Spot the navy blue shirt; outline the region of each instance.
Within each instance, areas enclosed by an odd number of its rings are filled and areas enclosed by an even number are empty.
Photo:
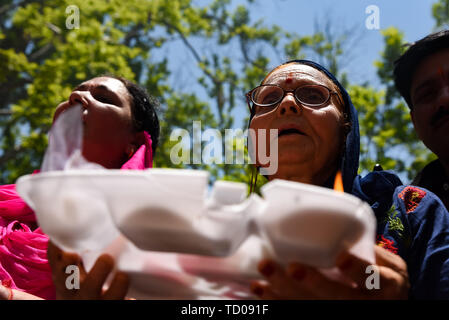
[[[345,192],[349,192],[370,204],[377,218],[377,244],[399,255],[406,261],[411,285],[410,298],[421,299],[449,299],[449,213],[439,198],[432,192],[420,187],[410,186],[403,186],[401,181],[395,174],[385,171],[375,171],[368,174],[363,178],[357,175],[359,163],[360,138],[357,112],[346,90],[330,72],[318,64],[307,60],[296,60],[296,62],[309,65],[325,73],[329,78],[339,89],[343,99],[345,116],[351,123],[351,128],[346,137],[344,151],[340,160],[340,169],[342,173]],[[332,188],[334,176],[324,185]]]

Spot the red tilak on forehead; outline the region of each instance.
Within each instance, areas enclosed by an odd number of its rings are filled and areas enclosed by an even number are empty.
[[[293,73],[289,73],[286,79],[286,82],[287,84],[292,82],[293,80]]]

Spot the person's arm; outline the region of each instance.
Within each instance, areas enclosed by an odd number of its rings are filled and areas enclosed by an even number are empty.
[[[449,299],[449,213],[439,198],[431,192],[423,188],[411,186],[400,188],[396,193],[397,208],[400,214],[399,216],[404,224],[405,233],[401,235],[390,230],[391,234],[390,238],[395,239],[400,246],[397,246],[404,251],[402,254],[407,262],[410,277],[411,287],[411,298],[418,299]]]
[[[92,268],[89,273],[86,272],[81,259],[79,255],[65,252],[50,242],[47,250],[48,258],[52,271],[52,276],[56,291],[56,299],[91,300],[115,300],[124,299],[128,290],[129,282],[128,276],[122,272],[116,272],[107,291],[103,290],[103,286],[108,276],[114,268],[114,262],[113,258],[105,254],[99,257]],[[66,282],[68,276],[65,272],[68,265],[76,265],[79,269],[80,279],[79,289],[67,289]]]

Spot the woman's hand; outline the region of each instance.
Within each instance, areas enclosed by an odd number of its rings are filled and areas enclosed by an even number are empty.
[[[267,281],[254,281],[251,285],[251,291],[262,299],[407,299],[410,287],[409,283],[406,263],[402,258],[379,246],[375,246],[376,268],[379,273],[379,289],[367,289],[366,280],[372,273],[365,273],[370,263],[348,253],[341,254],[337,260],[337,266],[343,275],[352,281],[354,285],[345,284],[328,279],[315,268],[297,263],[291,263],[284,269],[272,260],[262,260],[259,264],[259,270]]]
[[[43,300],[43,299],[37,296],[24,292],[14,289],[12,289],[6,286],[2,285],[0,280],[0,300]]]
[[[11,292],[12,289],[6,287],[0,284],[0,300],[12,300],[13,298],[13,292]]]
[[[114,262],[111,256],[104,254],[98,258],[89,273],[86,272],[81,259],[79,255],[62,251],[51,242],[49,242],[47,253],[48,258],[52,271],[52,276],[56,291],[56,299],[76,299],[88,300],[92,299],[113,300],[124,299],[128,289],[129,283],[128,276],[122,272],[117,272],[114,277],[108,289],[104,292],[103,286],[107,278],[114,266]],[[66,280],[69,275],[65,272],[68,265],[74,265],[79,268],[80,282],[79,289],[68,289],[66,286]]]

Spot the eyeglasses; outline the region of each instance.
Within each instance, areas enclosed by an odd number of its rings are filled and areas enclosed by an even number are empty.
[[[252,110],[251,102],[256,106],[265,108],[269,108],[273,107],[282,101],[287,93],[292,92],[297,102],[308,107],[316,108],[325,104],[329,101],[331,94],[337,94],[338,99],[340,100],[336,91],[333,91],[325,86],[321,85],[307,85],[301,86],[293,90],[285,90],[280,86],[272,84],[267,84],[265,85],[261,85],[253,89],[246,94],[248,104],[251,114],[255,110]]]

